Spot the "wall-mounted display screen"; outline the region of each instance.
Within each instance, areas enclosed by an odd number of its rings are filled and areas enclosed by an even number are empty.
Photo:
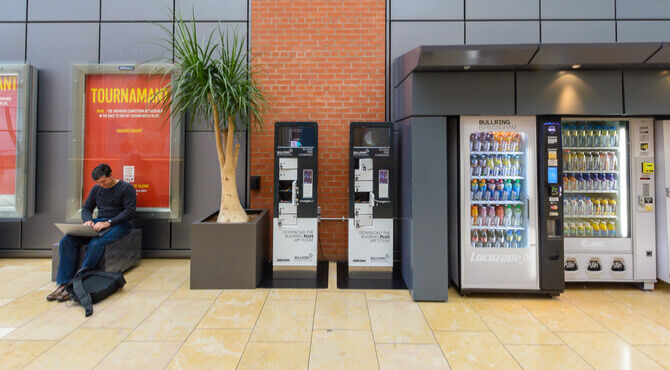
[[[18,74],[0,74],[0,208],[7,209],[15,209],[16,178],[17,130],[18,100]]]
[[[355,127],[353,134],[353,147],[389,147],[390,145],[389,128],[383,127]]]
[[[314,147],[315,141],[315,130],[310,127],[281,127],[277,133],[278,146],[283,147]]]
[[[137,208],[170,207],[170,125],[166,118],[170,113],[165,111],[157,100],[165,93],[170,80],[160,75],[141,74],[121,75],[88,74],[85,80],[85,111],[83,172],[84,178],[82,198],[85,198],[95,183],[89,175],[96,165],[104,162],[110,165],[116,177],[132,184],[137,191]]]

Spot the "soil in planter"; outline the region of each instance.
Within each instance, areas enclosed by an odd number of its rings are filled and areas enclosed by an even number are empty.
[[[215,213],[215,214],[211,216],[204,220],[204,222],[216,222],[218,217],[218,213]],[[260,214],[256,213],[251,213],[253,214],[247,214],[248,218],[248,222],[252,222],[257,218],[258,218]]]

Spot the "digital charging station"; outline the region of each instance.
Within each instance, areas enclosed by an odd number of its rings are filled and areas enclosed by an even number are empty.
[[[317,189],[318,127],[316,122],[275,122],[274,196],[273,215],[273,278],[278,279],[316,279],[317,269],[318,224],[317,213]]]
[[[392,128],[389,122],[351,122],[350,127],[350,153],[348,243],[348,275],[350,279],[391,279],[393,270],[394,204],[393,200],[395,175],[393,170],[392,135]]]

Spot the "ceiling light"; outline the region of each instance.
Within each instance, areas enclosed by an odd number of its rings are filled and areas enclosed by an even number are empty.
[[[471,66],[467,65],[463,67],[465,71],[466,70],[470,70],[471,68]]]
[[[572,69],[577,69],[581,68],[581,64],[574,64],[573,66],[572,64]]]

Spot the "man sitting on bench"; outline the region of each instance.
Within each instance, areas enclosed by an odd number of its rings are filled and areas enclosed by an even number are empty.
[[[92,177],[96,184],[91,190],[81,210],[81,215],[85,225],[92,226],[94,230],[100,232],[108,228],[101,236],[92,238],[67,235],[61,239],[59,247],[60,260],[57,273],[57,289],[47,296],[47,300],[63,302],[70,298],[65,286],[73,279],[77,269],[77,264],[79,259],[78,252],[81,246],[88,243],[84,259],[81,268],[95,268],[103,254],[105,246],[129,234],[131,230],[131,221],[135,213],[136,207],[136,192],[133,185],[112,177],[112,171],[109,165],[103,163],[94,168],[92,172]],[[98,210],[97,218],[93,219],[92,214],[96,206]]]

